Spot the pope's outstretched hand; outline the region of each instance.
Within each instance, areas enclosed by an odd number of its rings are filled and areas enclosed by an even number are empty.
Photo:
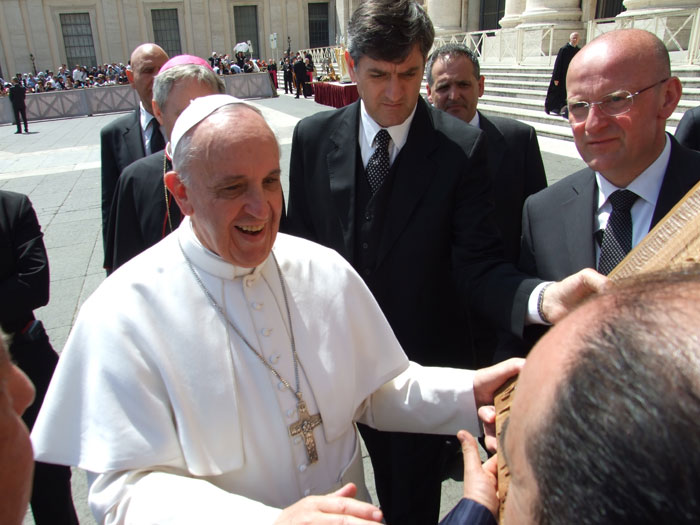
[[[358,490],[354,484],[348,483],[336,492],[321,496],[311,496],[304,498],[284,509],[276,521],[274,525],[291,525],[308,524],[331,525],[336,524],[341,525],[363,525],[381,523],[383,518],[382,512],[376,506],[354,499]]]

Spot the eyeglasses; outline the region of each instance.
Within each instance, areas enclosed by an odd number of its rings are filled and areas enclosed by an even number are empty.
[[[628,112],[632,107],[634,97],[669,80],[669,77],[633,93],[625,90],[620,90],[603,97],[600,101],[594,102],[579,101],[573,102],[569,102],[567,105],[569,112],[575,122],[582,122],[586,120],[590,110],[593,106],[597,105],[602,112],[609,116],[617,116]]]

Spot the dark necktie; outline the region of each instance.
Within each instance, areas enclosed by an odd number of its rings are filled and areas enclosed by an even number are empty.
[[[159,123],[155,117],[151,121],[152,131],[150,145],[150,154],[155,153],[164,149],[165,143],[163,136],[161,132]]]
[[[376,147],[375,151],[370,158],[366,168],[367,177],[373,194],[379,189],[389,172],[390,167],[388,147],[391,138],[387,130],[381,129],[376,135],[374,140]]]
[[[613,210],[609,217],[607,225],[604,231],[601,246],[598,270],[601,274],[606,275],[628,254],[632,247],[632,222],[630,210],[638,196],[629,190],[616,190],[609,197]]]

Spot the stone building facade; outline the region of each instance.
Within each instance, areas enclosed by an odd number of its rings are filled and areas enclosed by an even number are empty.
[[[76,63],[87,66],[115,62],[126,63],[132,50],[143,42],[157,42],[171,54],[186,53],[207,57],[213,52],[231,53],[236,42],[252,41],[254,56],[261,58],[279,58],[288,46],[293,50],[332,45],[342,42],[347,20],[361,0],[31,0],[0,0],[0,75],[6,78],[17,72],[52,69],[66,63],[72,70]],[[571,30],[582,30],[586,21],[603,16],[614,16],[624,8],[623,17],[635,12],[700,7],[699,0],[420,0],[430,14],[438,33],[474,31],[483,29],[512,28],[541,24],[556,24],[558,41],[563,42]]]

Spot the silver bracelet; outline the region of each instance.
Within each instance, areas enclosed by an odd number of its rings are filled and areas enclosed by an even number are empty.
[[[544,312],[543,307],[544,298],[544,294],[547,288],[553,284],[553,282],[549,282],[542,287],[539,293],[537,307],[537,312],[539,316],[544,323],[548,325],[552,324],[547,317]]]

